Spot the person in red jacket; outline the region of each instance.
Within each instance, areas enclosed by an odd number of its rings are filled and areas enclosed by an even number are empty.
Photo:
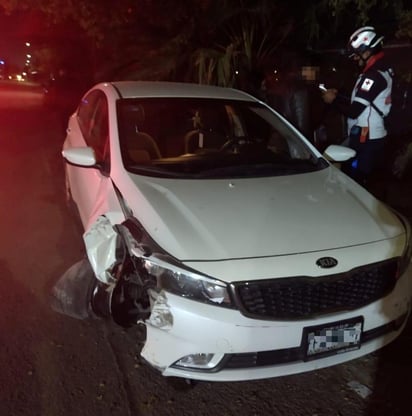
[[[346,115],[349,144],[357,153],[355,160],[343,166],[343,170],[360,183],[366,186],[371,175],[376,172],[383,163],[384,149],[387,133],[384,123],[384,117],[389,113],[391,106],[391,96],[393,72],[385,57],[382,47],[383,37],[378,35],[373,26],[365,26],[355,31],[350,37],[348,45],[349,58],[356,62],[361,71],[353,89],[350,99],[341,96],[336,89],[328,89],[323,94],[323,100],[327,103],[333,105]]]

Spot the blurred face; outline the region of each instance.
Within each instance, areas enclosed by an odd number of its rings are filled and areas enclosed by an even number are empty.
[[[366,51],[360,54],[353,54],[351,58],[359,67],[363,68],[366,64],[371,55],[370,51]]]
[[[302,79],[303,79],[309,82],[313,82],[317,80],[318,79],[319,71],[319,67],[313,66],[303,66],[301,69],[301,73]]]

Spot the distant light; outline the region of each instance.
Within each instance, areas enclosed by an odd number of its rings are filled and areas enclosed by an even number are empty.
[[[31,46],[30,42],[26,42],[25,44],[28,48],[29,47]]]
[[[0,61],[0,65],[4,65],[5,63],[5,61],[1,60]]]
[[[30,54],[26,54],[26,56],[29,60],[31,57],[31,55]]]

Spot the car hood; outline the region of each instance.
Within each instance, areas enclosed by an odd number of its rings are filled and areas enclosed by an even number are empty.
[[[191,180],[152,178],[129,174],[126,186],[122,193],[134,215],[154,240],[166,251],[182,261],[197,260],[220,260],[290,255],[365,244],[395,237],[403,232],[402,226],[395,215],[383,204],[333,166],[316,172],[288,176],[224,180]]]

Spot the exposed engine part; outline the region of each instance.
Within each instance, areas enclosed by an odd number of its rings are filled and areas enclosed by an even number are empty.
[[[95,314],[102,317],[107,318],[111,316],[116,323],[124,327],[129,327],[137,323],[142,320],[145,321],[151,315],[151,304],[149,296],[149,291],[155,289],[156,283],[150,278],[141,279],[141,271],[133,270],[129,274],[121,276],[116,285],[112,286],[102,284],[98,282],[93,292],[91,303],[92,308]]]
[[[114,286],[104,285],[100,281],[95,280],[96,283],[90,301],[92,310],[97,316],[105,318],[110,318],[112,312],[111,308]]]
[[[151,310],[151,306],[148,291],[156,287],[156,282],[154,282],[150,279],[142,279],[139,271],[136,270],[133,274],[122,276],[114,289],[111,301],[111,313],[114,321],[121,326],[128,327],[136,323],[141,320],[145,320],[150,316]]]
[[[108,218],[102,215],[85,235],[87,257],[69,268],[54,286],[53,290],[52,308],[59,312],[80,319],[84,319],[92,317],[112,318],[118,324],[124,327],[129,327],[140,322],[144,322],[150,318],[155,326],[168,327],[172,322],[172,318],[161,312],[162,306],[166,306],[166,300],[158,293],[157,280],[144,265],[144,259],[151,255],[151,251],[148,245],[141,244],[135,239],[139,237],[139,229],[131,218],[123,224],[112,226]],[[155,316],[151,316],[154,305],[156,310]]]

